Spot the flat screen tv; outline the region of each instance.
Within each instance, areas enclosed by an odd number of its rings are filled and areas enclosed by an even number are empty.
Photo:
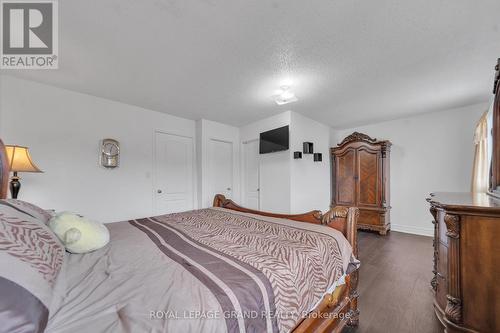
[[[289,149],[289,126],[286,126],[278,128],[266,132],[260,133],[260,141],[259,150],[260,154],[263,154],[275,152],[287,150]]]

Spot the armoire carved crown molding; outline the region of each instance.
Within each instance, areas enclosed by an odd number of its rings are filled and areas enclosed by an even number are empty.
[[[342,146],[348,143],[356,141],[363,141],[369,143],[376,143],[377,141],[377,139],[376,138],[372,138],[369,136],[363,133],[357,132],[353,132],[353,133],[345,138],[344,139],[341,143],[338,144],[338,146]]]
[[[341,143],[337,144],[337,148],[331,148],[334,149],[338,149],[353,142],[363,142],[369,144],[376,145],[380,145],[382,157],[384,158],[387,156],[387,152],[389,152],[391,148],[391,142],[387,140],[378,140],[369,136],[369,135],[359,132],[355,131],[344,139]]]

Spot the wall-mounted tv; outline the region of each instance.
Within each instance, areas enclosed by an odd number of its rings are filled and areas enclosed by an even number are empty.
[[[260,134],[260,141],[259,150],[260,154],[272,153],[273,152],[288,150],[289,148],[289,125],[261,133]]]

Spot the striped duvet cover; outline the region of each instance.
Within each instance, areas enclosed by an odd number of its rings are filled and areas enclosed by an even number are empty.
[[[68,255],[68,292],[61,307],[49,322],[48,332],[84,332],[91,324],[94,332],[117,331],[146,332],[289,332],[302,316],[308,313],[330,287],[349,270],[359,265],[348,242],[340,232],[328,227],[282,219],[270,218],[232,211],[221,208],[212,208],[109,224],[112,242],[105,248],[87,255]]]

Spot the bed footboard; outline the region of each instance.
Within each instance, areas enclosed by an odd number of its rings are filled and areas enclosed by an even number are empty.
[[[319,305],[306,317],[299,321],[293,331],[294,333],[313,332],[341,332],[345,326],[357,326],[359,321],[359,313],[357,305],[358,295],[357,289],[359,273],[358,268],[346,276],[346,283],[337,287],[332,294],[325,295]],[[218,194],[214,197],[213,206],[269,217],[283,218],[302,222],[326,225],[342,232],[351,245],[355,256],[358,256],[357,233],[357,219],[359,215],[359,210],[355,207],[334,207],[324,214],[317,210],[312,211],[302,214],[279,214],[254,210],[242,207],[238,205],[223,195]]]
[[[357,326],[359,322],[359,312],[357,308],[357,303],[358,295],[357,291],[358,275],[357,269],[346,276],[346,283],[337,287],[331,294],[326,294],[320,304],[306,317],[301,320],[293,330],[294,333],[305,333],[341,332],[347,326]]]
[[[255,214],[263,216],[288,219],[302,222],[326,225],[342,232],[351,245],[355,256],[358,256],[357,235],[357,221],[359,214],[358,208],[354,207],[334,207],[332,208],[324,214],[319,210],[315,210],[301,214],[282,214],[260,211],[246,208],[238,205],[233,201],[220,194],[216,194],[213,201],[213,206],[229,209],[241,212]]]

